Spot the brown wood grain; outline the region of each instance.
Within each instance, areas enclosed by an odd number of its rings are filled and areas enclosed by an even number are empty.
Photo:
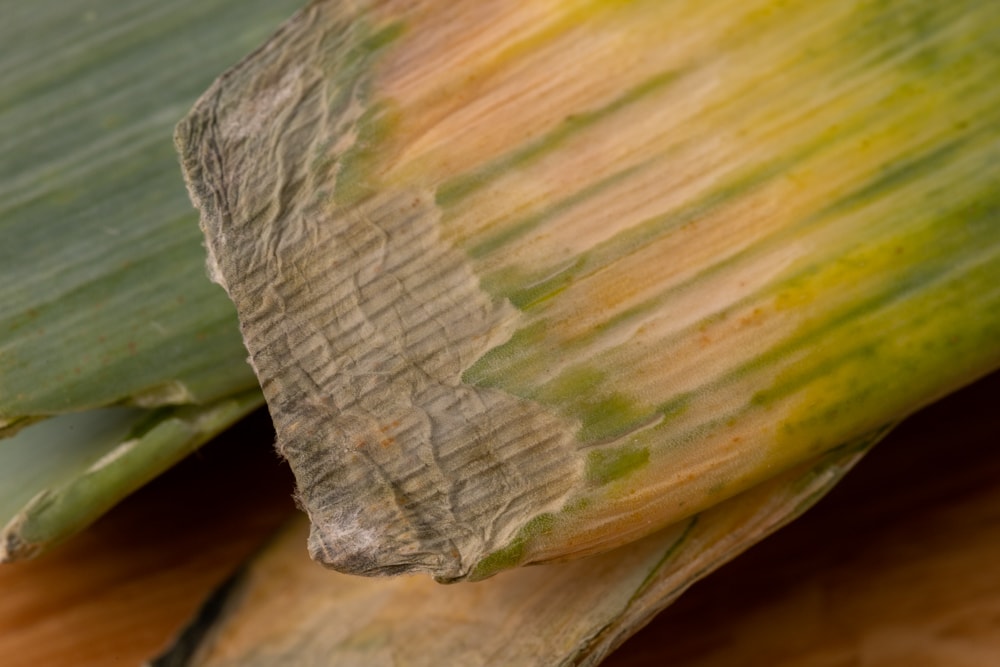
[[[699,584],[607,660],[608,667],[672,666],[677,667],[993,667],[1000,664],[1000,427],[1000,374],[996,374],[918,414],[889,437],[828,497],[803,518]],[[162,648],[213,587],[223,580],[292,511],[290,476],[269,447],[273,435],[265,415],[259,413],[126,501],[81,536],[33,562],[0,567],[0,663],[10,667],[136,665]]]

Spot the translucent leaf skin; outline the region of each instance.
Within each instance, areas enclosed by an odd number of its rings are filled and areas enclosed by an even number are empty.
[[[212,266],[236,305],[248,349],[313,526],[310,552],[328,566],[362,575],[428,570],[441,580],[480,579],[510,567],[602,552],[692,516],[841,444],[889,424],[1000,365],[1000,220],[996,165],[1000,156],[1000,4],[919,0],[768,3],[604,2],[312,3],[256,52],[219,79],[178,127],[177,140],[192,196],[200,209]]]
[[[172,126],[215,75],[248,51],[302,3],[291,0],[172,0],[168,2],[101,0],[85,4],[50,0],[28,3],[4,0],[0,4],[0,155],[0,311],[0,428],[42,416],[82,410],[126,401],[144,406],[211,401],[255,387],[255,378],[247,366],[232,306],[205,277],[202,240],[179,174],[171,140]]]

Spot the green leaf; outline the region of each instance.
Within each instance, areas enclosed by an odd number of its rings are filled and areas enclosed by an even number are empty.
[[[171,139],[173,126],[210,80],[267,36],[302,0],[100,0],[84,3],[43,0],[30,3],[0,0],[0,155],[0,309],[0,427],[35,417],[128,402],[144,406],[209,401],[255,387],[232,308],[220,289],[207,281],[200,233],[178,170]]]
[[[206,275],[201,234],[181,178],[172,143],[173,126],[209,82],[266,36],[301,0],[171,0],[166,2],[101,0],[84,4],[51,0],[29,3],[0,0],[0,155],[0,337],[0,436],[18,435],[0,442],[0,547],[6,560],[35,554],[87,525],[113,504],[261,402],[231,304]],[[49,415],[63,415],[47,423],[29,425]]]
[[[251,391],[204,406],[165,407],[156,409],[108,408],[58,416],[23,429],[16,435],[0,443],[0,563],[34,556],[86,527],[121,499],[161,473],[215,435],[263,403],[258,391]]]

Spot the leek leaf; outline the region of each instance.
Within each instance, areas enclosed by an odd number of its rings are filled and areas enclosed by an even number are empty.
[[[315,559],[342,571],[366,575],[428,570],[441,580],[480,579],[507,568],[604,552],[683,520],[917,409],[1000,366],[1000,3],[971,0],[840,0],[661,2],[430,2],[313,2],[254,54],[219,78],[177,128],[178,143],[216,276],[237,306],[247,344],[313,528],[308,545]]]
[[[256,385],[247,365],[232,306],[206,278],[201,240],[172,149],[172,126],[213,77],[248,51],[300,3],[292,0],[171,0],[167,2],[100,0],[83,4],[50,0],[28,3],[2,0],[0,33],[0,213],[0,371],[0,429],[37,417],[129,402],[143,406],[211,401]]]
[[[53,546],[86,527],[121,499],[161,473],[262,403],[260,392],[253,390],[203,406],[170,406],[154,409],[116,407],[61,415],[27,427],[0,445],[0,562],[29,558]]]

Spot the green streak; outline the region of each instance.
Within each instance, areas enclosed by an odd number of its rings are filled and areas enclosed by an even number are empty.
[[[477,563],[473,571],[469,576],[470,581],[485,579],[501,571],[518,566],[523,562],[530,541],[551,532],[556,520],[552,514],[546,513],[537,516],[530,520],[518,533],[507,546],[484,557]]]
[[[329,110],[346,109],[357,98],[362,99],[365,110],[356,123],[357,136],[352,146],[340,156],[328,151],[318,152],[317,163],[311,168],[314,173],[324,173],[326,167],[337,164],[338,168],[333,178],[335,185],[334,196],[339,206],[347,207],[375,193],[379,185],[372,170],[379,158],[378,149],[398,124],[395,112],[389,101],[371,102],[371,72],[382,53],[405,32],[404,23],[397,21],[377,29],[358,19],[348,28],[367,36],[354,39],[344,39],[342,43],[352,45],[345,54],[337,54],[336,68],[340,85],[332,86],[333,95],[326,105]]]
[[[682,208],[655,216],[617,234],[578,256],[572,265],[548,278],[540,278],[538,274],[553,273],[546,267],[529,271],[507,267],[484,277],[484,287],[506,297],[521,310],[542,309],[547,301],[557,296],[571,285],[587,278],[615,262],[624,261],[657,240],[739,198],[751,194],[822,151],[861,132],[871,120],[858,117],[852,122],[845,120],[836,135],[824,134],[805,145],[797,148],[789,155],[779,156],[752,167]],[[596,336],[639,315],[650,312],[673,293],[725,269],[746,256],[748,249],[727,259],[712,263],[682,285],[669,288],[660,294],[600,324],[591,331],[590,337]]]
[[[671,70],[653,76],[601,108],[569,116],[554,129],[542,137],[515,151],[499,158],[469,174],[458,176],[442,184],[437,191],[437,204],[446,210],[488,184],[493,179],[509,171],[523,167],[538,158],[554,150],[579,133],[609,118],[622,109],[664,89],[678,80],[681,74]]]
[[[665,568],[674,558],[682,553],[682,549],[688,549],[688,542],[699,522],[699,516],[696,515],[687,520],[681,533],[670,543],[657,563],[650,570],[631,597],[630,601],[641,599],[646,590],[660,578]]]
[[[483,240],[477,242],[466,251],[474,259],[481,259],[502,249],[507,245],[536,229],[547,220],[566,212],[599,194],[635,175],[651,164],[647,162],[620,170],[570,195],[519,221],[506,222],[501,230]],[[497,291],[514,293],[515,289],[511,280],[511,286],[504,290],[503,283],[494,280],[492,284]]]
[[[649,449],[626,446],[621,448],[611,449],[600,449],[591,451],[587,456],[586,469],[586,475],[588,482],[597,485],[604,485],[624,477],[631,473],[648,465],[650,460],[650,454]]]
[[[462,379],[464,383],[482,386],[499,386],[501,376],[509,371],[512,366],[534,354],[546,339],[546,322],[540,321],[517,330],[508,341],[489,350],[467,369],[463,372]]]
[[[606,372],[591,366],[572,367],[530,397],[548,404],[565,406],[567,416],[576,420],[581,424],[576,438],[582,443],[594,443],[611,440],[622,436],[642,426],[649,418],[651,411],[620,392],[607,392]]]

